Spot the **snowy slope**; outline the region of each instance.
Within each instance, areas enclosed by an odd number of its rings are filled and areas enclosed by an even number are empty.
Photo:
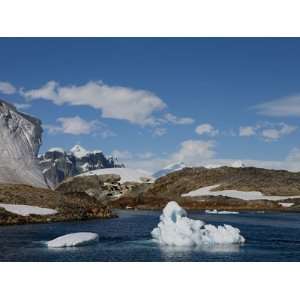
[[[26,205],[8,204],[0,203],[0,207],[3,208],[9,212],[19,215],[24,216],[29,216],[30,214],[39,215],[52,215],[57,213],[57,211],[53,209],[43,208],[34,206]]]
[[[182,162],[178,162],[169,165],[153,174],[152,176],[156,179],[158,178],[166,175],[173,172],[178,171],[186,167],[186,165]]]
[[[153,179],[149,173],[143,170],[139,170],[128,168],[108,168],[104,169],[100,169],[92,171],[91,171],[78,175],[79,176],[95,175],[114,174],[119,175],[121,178],[120,183],[129,182],[138,182],[140,183],[145,182],[145,178],[150,179],[148,180],[153,180]]]
[[[4,101],[0,100],[0,179],[0,183],[20,183],[40,187],[47,187],[42,173],[38,165],[37,156],[41,142],[42,129],[40,120],[37,119],[23,113],[18,112],[14,106]]]
[[[300,198],[300,194],[299,196],[267,196],[258,191],[250,191],[248,192],[235,190],[231,190],[213,191],[213,189],[214,189],[220,186],[221,185],[213,185],[211,186],[203,187],[185,194],[182,194],[182,197],[208,196],[224,196],[246,200],[250,201],[251,200],[271,200],[275,201],[282,200],[290,198]]]

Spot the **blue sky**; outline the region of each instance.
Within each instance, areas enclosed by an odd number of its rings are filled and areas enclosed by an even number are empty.
[[[100,38],[94,39],[10,39],[0,38],[0,97],[21,106],[24,111],[41,119],[44,126],[42,152],[51,147],[58,146],[68,149],[78,143],[89,149],[102,149],[106,154],[114,153],[129,165],[154,169],[176,160],[183,160],[190,164],[202,164],[209,161],[230,160],[250,160],[262,162],[271,161],[280,166],[284,163],[295,164],[300,158],[299,144],[300,90],[300,39],[240,39],[222,38],[135,39]]]

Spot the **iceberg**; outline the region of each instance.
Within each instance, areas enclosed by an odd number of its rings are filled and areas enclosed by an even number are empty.
[[[245,238],[240,234],[240,230],[230,225],[216,226],[208,224],[200,220],[195,220],[188,218],[185,210],[174,201],[170,201],[163,210],[158,226],[152,230],[151,234],[154,241],[167,246],[189,246],[187,247],[195,246],[219,244],[240,244],[245,242]]]
[[[77,233],[73,233],[64,235],[56,238],[50,241],[46,242],[46,245],[50,248],[60,248],[67,247],[82,246],[96,243],[100,240],[98,234],[89,232],[79,232]]]

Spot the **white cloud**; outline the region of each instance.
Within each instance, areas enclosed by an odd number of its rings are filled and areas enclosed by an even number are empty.
[[[197,134],[202,135],[206,134],[210,136],[216,136],[219,132],[218,130],[214,128],[211,124],[205,123],[203,124],[202,124],[196,127],[195,131]]]
[[[44,127],[48,130],[50,134],[54,134],[61,133],[73,135],[83,135],[95,133],[100,135],[104,138],[115,135],[114,133],[109,130],[106,126],[97,120],[87,121],[77,116],[73,117],[66,117],[58,118],[57,121],[61,125],[45,125]]]
[[[181,161],[187,163],[197,163],[206,159],[212,158],[215,154],[215,153],[214,149],[215,145],[214,141],[191,140],[190,140],[187,140],[181,143],[179,151],[171,155],[171,161]]]
[[[268,101],[261,104],[255,106],[254,109],[256,109],[258,113],[259,114],[263,115],[276,117],[291,116],[300,116],[300,95],[292,95],[294,96],[289,96],[273,100],[274,101]]]
[[[136,156],[138,156],[138,158],[143,159],[149,159],[154,157],[155,156],[154,153],[150,152],[146,152],[144,153],[140,153]]]
[[[251,126],[247,126],[243,127],[240,127],[239,130],[239,135],[242,136],[252,136],[256,134],[256,128],[255,128]]]
[[[58,105],[68,104],[71,105],[86,105],[102,111],[102,117],[124,120],[141,125],[155,125],[156,123],[155,112],[163,109],[167,106],[161,99],[150,91],[142,90],[138,90],[126,87],[116,86],[109,86],[100,81],[91,81],[83,85],[61,86],[58,82],[50,81],[40,88],[21,92],[25,97],[32,100],[39,99],[49,100]]]
[[[271,128],[263,129],[261,132],[261,136],[267,141],[272,141],[277,140],[282,137],[282,136],[291,134],[293,132],[298,128],[295,126],[288,125],[284,123],[280,123],[276,125],[275,124],[275,128]]]
[[[11,83],[7,82],[0,81],[0,92],[4,94],[12,94],[16,93],[16,89]]]
[[[31,107],[32,106],[28,103],[13,103],[14,106],[19,110],[25,110]]]
[[[296,162],[300,162],[300,149],[296,147],[294,148],[290,151],[290,152],[287,157],[287,161]]]
[[[181,118],[174,115],[170,113],[166,113],[164,116],[164,119],[168,122],[172,124],[179,125],[185,125],[192,124],[194,123],[194,119],[187,117],[183,117]]]
[[[288,135],[294,132],[297,128],[297,126],[289,125],[283,122],[277,123],[265,122],[260,123],[254,126],[250,126],[240,127],[239,134],[239,135],[243,137],[247,137],[255,135],[262,137],[265,141],[269,142],[271,141],[275,141],[286,135]]]
[[[133,154],[127,150],[113,150],[112,152],[112,156],[122,160],[122,159],[124,160],[131,159],[133,158]]]
[[[165,128],[158,127],[153,130],[153,135],[156,136],[162,136],[166,134],[167,133],[167,129]]]

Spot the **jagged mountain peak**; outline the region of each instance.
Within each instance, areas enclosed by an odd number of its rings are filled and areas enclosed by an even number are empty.
[[[87,155],[89,152],[89,151],[85,149],[85,148],[78,144],[76,145],[70,149],[70,152],[75,156],[79,158],[80,158]]]

